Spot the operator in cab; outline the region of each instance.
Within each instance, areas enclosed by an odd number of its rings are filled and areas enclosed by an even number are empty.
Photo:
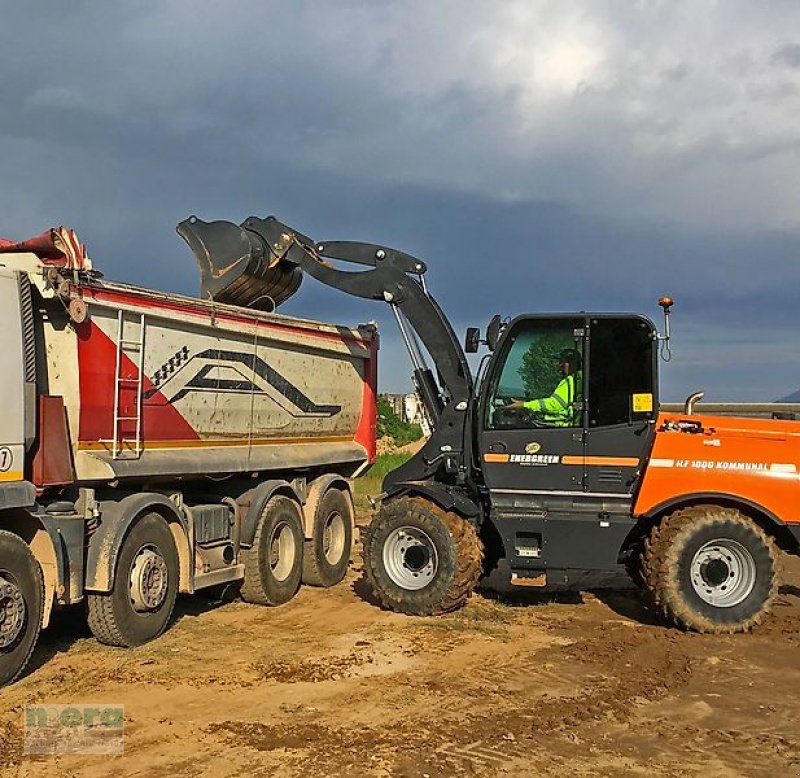
[[[576,417],[575,402],[579,395],[580,389],[580,354],[574,349],[564,349],[556,355],[555,359],[558,364],[558,370],[562,378],[550,396],[525,401],[520,399],[515,399],[506,407],[511,408],[525,409],[533,413],[537,420],[548,426],[560,427],[565,426],[573,426]]]

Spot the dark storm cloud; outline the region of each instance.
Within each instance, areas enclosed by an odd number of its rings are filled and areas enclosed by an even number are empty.
[[[172,230],[186,215],[237,220],[272,213],[317,238],[373,240],[415,253],[429,261],[431,286],[458,327],[482,322],[496,311],[591,309],[643,310],[655,316],[654,298],[665,291],[676,296],[676,358],[664,374],[667,393],[679,397],[703,382],[715,397],[770,399],[800,386],[800,372],[788,355],[799,319],[792,293],[800,280],[800,238],[797,112],[800,108],[798,44],[784,35],[800,18],[789,4],[653,4],[506,2],[492,5],[470,1],[340,2],[4,3],[0,39],[0,233],[20,238],[61,222],[75,227],[99,265],[110,277],[190,293],[197,288],[192,256]],[[307,280],[287,312],[343,322],[379,317],[385,331],[383,379],[387,389],[406,385],[389,318],[381,306],[344,298]]]
[[[792,68],[796,68],[800,69],[800,43],[788,43],[779,47],[772,56],[772,60],[775,64],[782,65]]]

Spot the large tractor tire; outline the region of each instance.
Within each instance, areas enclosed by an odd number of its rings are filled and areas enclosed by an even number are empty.
[[[167,627],[174,608],[178,590],[179,560],[173,537],[166,520],[154,512],[145,514],[136,520],[124,538],[118,555],[111,593],[89,593],[87,597],[89,627],[99,642],[112,646],[131,647],[147,643],[162,634]]]
[[[304,538],[301,508],[295,500],[283,495],[275,495],[267,502],[257,525],[252,547],[244,551],[242,555],[246,573],[241,588],[242,598],[247,602],[263,605],[276,606],[286,603],[294,597],[300,587],[303,564],[303,550]]]
[[[303,566],[302,581],[307,584],[324,587],[330,587],[340,582],[345,576],[350,559],[352,544],[353,513],[350,499],[341,489],[331,488],[320,499],[315,512],[311,539],[305,541],[303,556]]]
[[[44,598],[43,575],[27,544],[18,536],[6,531],[0,531],[0,686],[14,681],[22,672],[27,664],[34,649],[41,627]]]
[[[624,563],[626,571],[634,584],[641,589],[647,589],[647,584],[644,573],[644,547],[643,543],[639,542],[631,549]]]
[[[772,541],[758,525],[738,510],[715,505],[699,505],[675,511],[654,527],[645,542],[642,570],[645,583],[655,609],[662,617],[684,629],[707,633],[724,634],[748,631],[761,622],[769,610],[778,586],[777,559]]]
[[[364,542],[365,573],[371,588],[385,608],[412,615],[437,615],[458,609],[466,602],[478,582],[482,569],[483,547],[474,526],[456,514],[445,511],[431,502],[419,497],[406,497],[385,503],[368,528]]]

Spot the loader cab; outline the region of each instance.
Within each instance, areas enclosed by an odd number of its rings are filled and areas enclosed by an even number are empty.
[[[519,316],[506,328],[488,367],[480,400],[478,445],[488,484],[500,487],[558,489],[582,492],[630,493],[657,409],[657,335],[653,323],[640,315],[579,314],[581,315]],[[506,456],[524,459],[507,459],[522,466],[507,468]],[[573,355],[570,363],[563,355]]]
[[[550,316],[520,316],[503,333],[488,366],[476,418],[476,459],[491,508],[489,515],[512,571],[511,582],[526,586],[544,586],[554,582],[571,583],[579,571],[616,571],[621,549],[634,524],[632,507],[642,465],[651,447],[658,407],[657,370],[657,334],[652,322],[640,315],[573,314]],[[572,396],[562,382],[568,369],[557,357],[567,350],[575,353]],[[569,414],[538,414],[539,399],[552,411],[558,404],[558,397],[572,401]]]

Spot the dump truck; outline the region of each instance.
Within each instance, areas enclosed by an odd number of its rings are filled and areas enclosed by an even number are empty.
[[[370,465],[375,455],[378,332],[373,324],[344,327],[282,315],[274,309],[300,286],[299,271],[287,264],[248,275],[247,268],[229,267],[224,285],[218,273],[201,275],[202,297],[195,298],[106,281],[96,269],[73,231],[58,227],[26,242],[0,241],[0,308],[5,369],[0,377],[5,406],[0,422],[0,685],[18,677],[55,608],[84,602],[91,632],[104,644],[133,647],[156,637],[167,627],[178,593],[236,585],[245,601],[276,606],[292,598],[302,582],[329,587],[344,578],[350,556],[354,515],[350,480]]]
[[[685,629],[714,633],[744,632],[758,624],[769,610],[778,586],[777,548],[796,554],[800,546],[800,426],[794,421],[707,416],[695,412],[696,395],[689,398],[681,412],[660,412],[658,388],[659,352],[668,352],[671,299],[662,297],[663,333],[644,315],[599,313],[525,314],[508,320],[495,315],[484,333],[470,327],[463,348],[448,319],[426,286],[426,262],[387,246],[346,241],[315,242],[276,219],[251,217],[241,224],[197,222],[192,227],[194,244],[212,256],[221,247],[220,263],[244,245],[250,262],[295,269],[345,293],[390,304],[414,365],[413,380],[435,429],[417,455],[386,476],[376,502],[380,505],[363,538],[366,577],[379,601],[387,608],[414,615],[437,615],[463,606],[483,574],[503,564],[513,585],[544,590],[578,585],[588,574],[627,570],[647,594],[652,607],[668,621]],[[484,344],[490,350],[476,385],[465,354]],[[361,273],[340,269],[337,262],[362,266]],[[427,367],[425,350],[436,368]]]

